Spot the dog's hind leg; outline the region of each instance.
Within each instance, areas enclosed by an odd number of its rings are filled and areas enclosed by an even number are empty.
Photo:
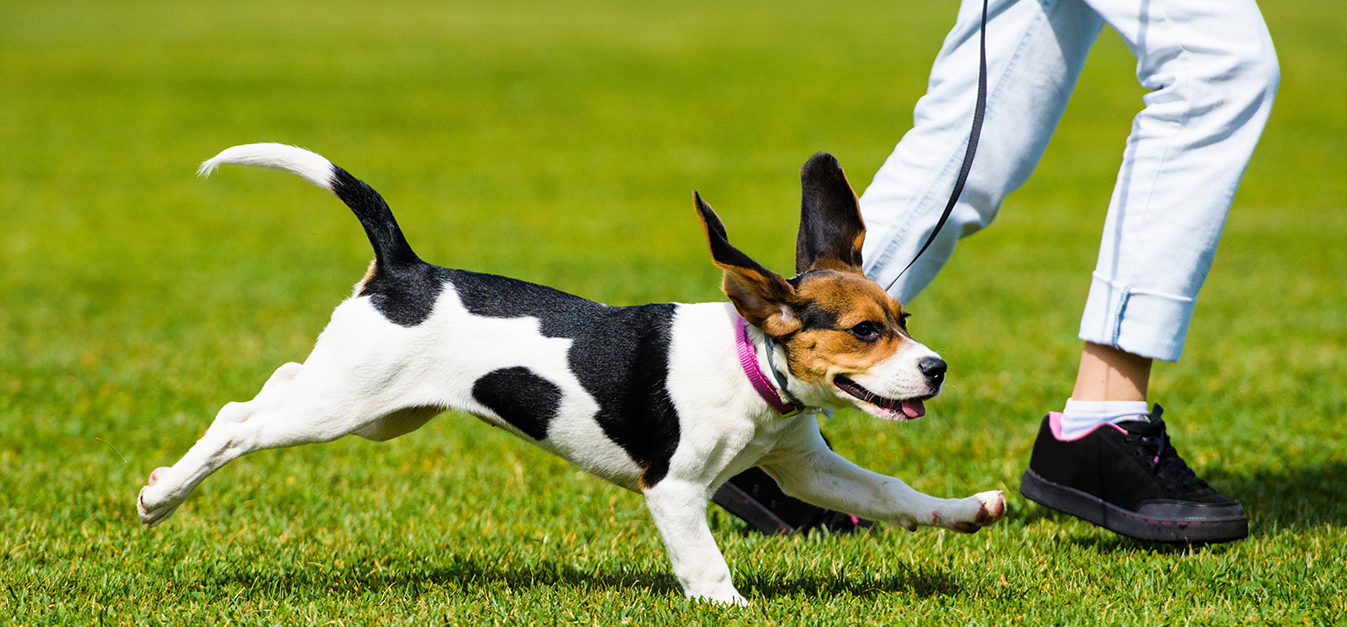
[[[1005,511],[1005,499],[1000,491],[990,491],[959,499],[942,499],[923,494],[897,479],[863,469],[832,451],[821,436],[816,419],[806,419],[790,434],[782,439],[774,450],[761,460],[759,465],[778,482],[786,494],[816,505],[895,524],[914,530],[921,524],[971,533],[1000,519]]]
[[[304,377],[303,369],[311,367],[289,362],[274,373],[252,401],[224,405],[207,431],[187,453],[171,467],[161,467],[152,472],[137,501],[137,511],[143,523],[152,527],[167,519],[204,479],[234,459],[258,450],[334,440],[366,425],[381,415],[367,407],[329,377]]]
[[[721,603],[746,605],[747,601],[735,589],[728,566],[711,533],[707,520],[707,506],[711,491],[706,487],[668,477],[645,492],[647,506],[663,540],[675,574],[687,597],[693,599],[702,598]]]

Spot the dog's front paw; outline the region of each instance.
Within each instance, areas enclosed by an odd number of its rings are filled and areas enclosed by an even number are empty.
[[[982,503],[982,507],[979,512],[976,522],[983,525],[990,525],[1002,519],[1006,510],[1006,501],[1003,492],[999,490],[995,490],[977,494],[973,496]]]
[[[998,490],[979,493],[967,499],[978,504],[978,508],[970,520],[959,521],[951,525],[953,529],[966,533],[973,533],[1000,520],[1005,515],[1006,505],[1004,494]]]
[[[167,519],[184,499],[180,498],[174,499],[165,485],[160,484],[161,475],[170,469],[166,467],[161,467],[152,472],[145,487],[140,490],[137,500],[137,513],[142,523],[148,528],[152,528]]]

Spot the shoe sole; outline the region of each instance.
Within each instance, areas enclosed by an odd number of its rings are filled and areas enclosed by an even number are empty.
[[[1140,540],[1173,543],[1217,543],[1239,540],[1248,537],[1248,520],[1244,517],[1210,521],[1176,521],[1145,518],[1076,489],[1046,480],[1028,468],[1021,479],[1020,492],[1023,496],[1048,508],[1062,512],[1094,524],[1124,536]]]

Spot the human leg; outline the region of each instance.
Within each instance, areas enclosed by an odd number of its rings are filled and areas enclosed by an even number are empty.
[[[1265,25],[1253,0],[1212,3],[1181,2],[1177,0],[1086,0],[1126,41],[1138,58],[1137,75],[1142,85],[1153,90],[1144,97],[1145,109],[1135,118],[1105,222],[1104,234],[1080,329],[1080,339],[1145,357],[1171,361],[1179,359],[1197,294],[1207,274],[1236,188],[1267,120],[1278,82],[1277,60]]]
[[[1206,276],[1236,188],[1270,111],[1278,79],[1275,53],[1258,9],[1251,0],[1215,4],[1152,0],[1139,3],[1114,0],[1085,0],[1124,38],[1138,58],[1138,80],[1152,91],[1145,97],[1146,107],[1135,119],[1106,220],[1105,231],[1080,330],[1085,346],[1075,388],[1064,413],[1045,417],[1020,491],[1031,499],[1125,535],[1159,541],[1220,542],[1246,537],[1248,523],[1238,502],[1221,495],[1194,474],[1170,443],[1159,407],[1144,411],[1151,359],[1177,360],[1181,353],[1196,296]]]

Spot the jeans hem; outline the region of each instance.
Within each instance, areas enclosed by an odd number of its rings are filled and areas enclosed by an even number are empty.
[[[1080,328],[1079,338],[1085,341],[1108,346],[1144,357],[1166,361],[1176,361],[1180,358],[1195,303],[1193,298],[1134,289],[1126,283],[1109,280],[1097,275],[1093,276]]]

